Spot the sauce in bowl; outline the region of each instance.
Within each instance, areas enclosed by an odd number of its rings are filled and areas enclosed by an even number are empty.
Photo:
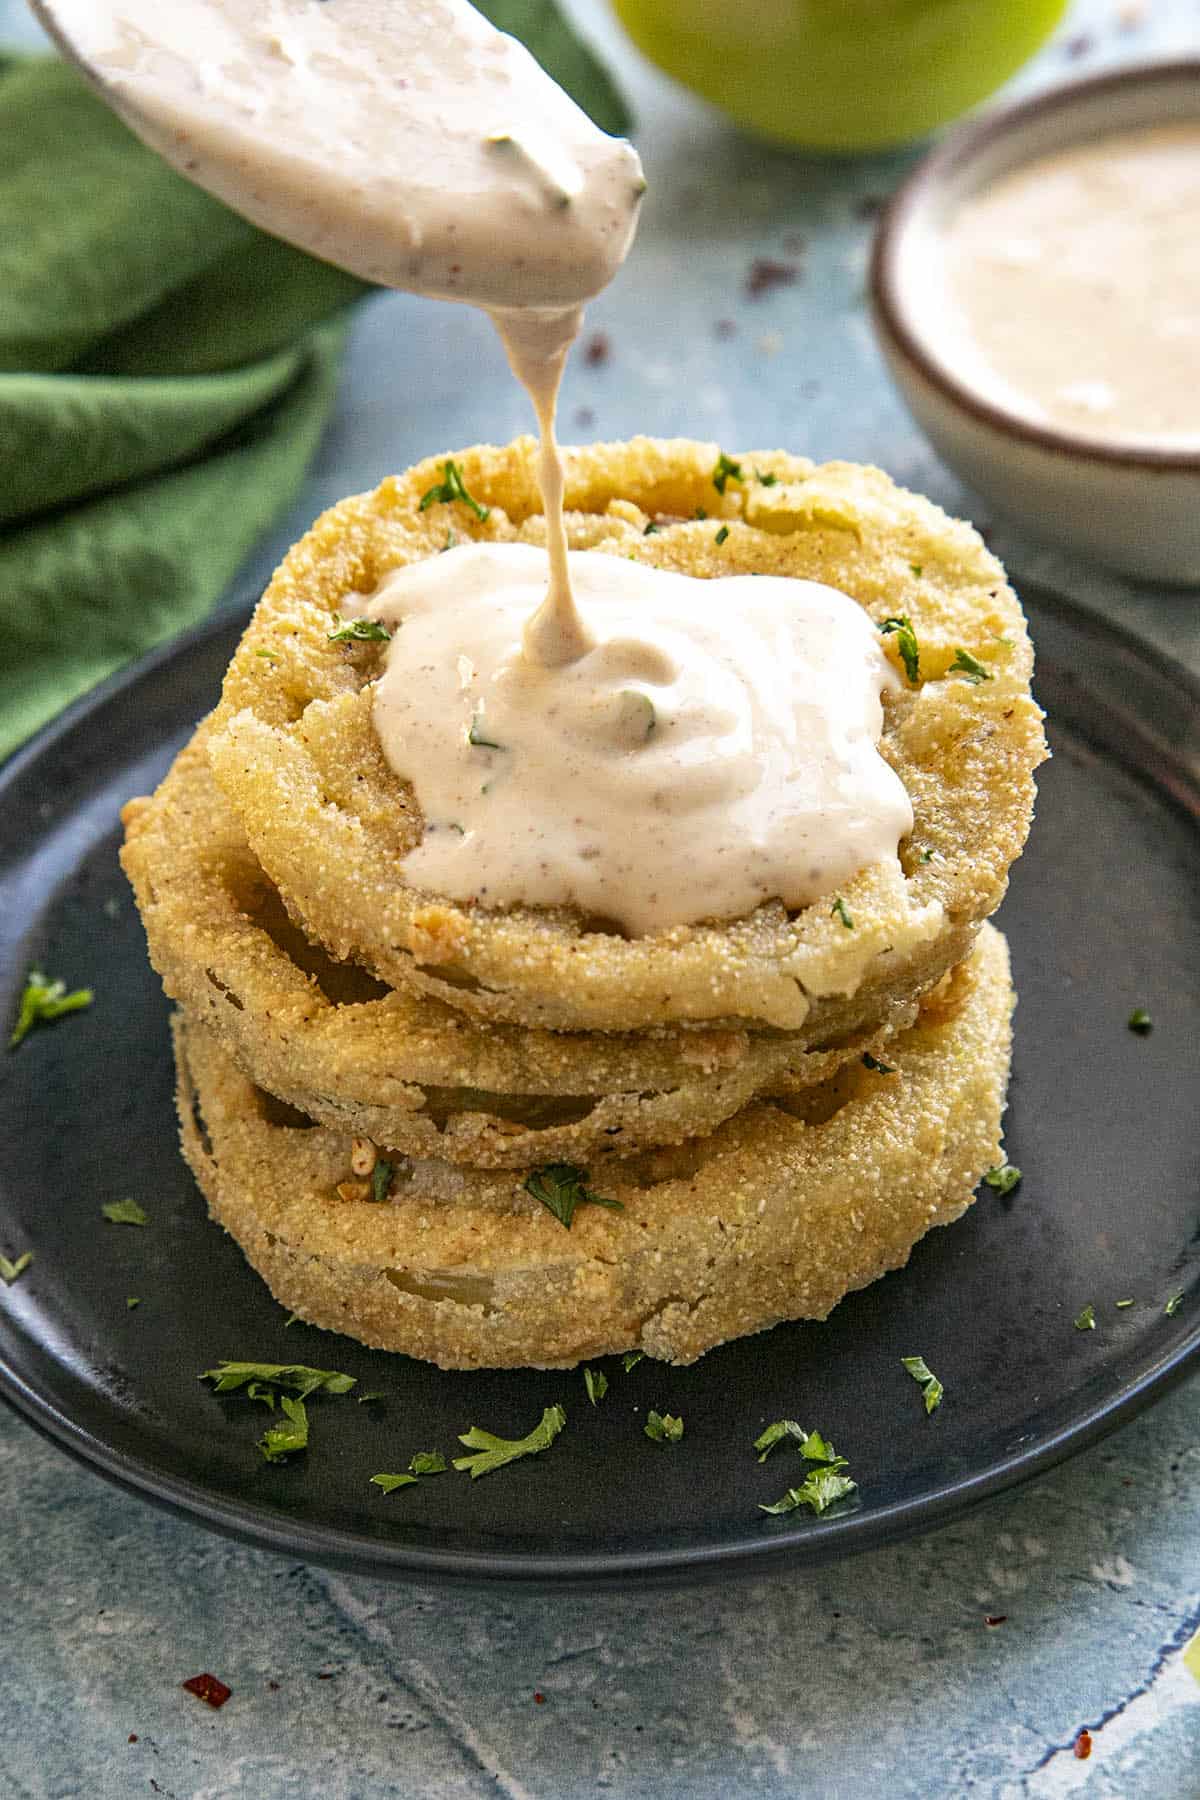
[[[1200,443],[1200,125],[1199,121],[1155,125],[1090,138],[1019,165],[964,200],[947,224],[944,253],[950,312],[946,324],[955,364],[988,399],[1044,425],[1099,439],[1183,446]]]

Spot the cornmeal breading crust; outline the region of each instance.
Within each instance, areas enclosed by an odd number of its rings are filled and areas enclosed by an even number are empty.
[[[398,866],[424,828],[413,792],[386,764],[370,718],[381,646],[329,642],[330,621],[351,593],[369,592],[388,570],[441,551],[448,538],[544,542],[531,441],[457,453],[468,491],[492,510],[484,524],[461,502],[420,509],[420,498],[441,479],[442,459],[431,459],[326,513],[284,560],[255,614],[226,679],[210,749],[213,770],[295,920],[336,957],[357,961],[392,986],[417,987],[477,1016],[572,1030],[631,1030],[678,1020],[720,1021],[795,1030],[811,1045],[870,1028],[890,1007],[922,993],[967,951],[974,927],[998,905],[1032,817],[1034,770],[1046,753],[1040,713],[1028,690],[1033,658],[1022,613],[999,565],[973,530],[869,467],[813,463],[777,452],[741,454],[742,476],[715,490],[716,445],[642,439],[567,452],[568,535],[573,544],[700,576],[755,572],[819,579],[849,592],[878,623],[901,612],[911,617],[920,645],[920,685],[885,699],[883,753],[906,784],[916,819],[897,866],[865,869],[841,890],[856,927],[848,931],[823,900],[792,917],[772,902],[745,919],[683,927],[632,940],[567,908],[493,910],[405,887]],[[987,668],[991,679],[973,682],[951,669],[960,648]],[[896,635],[883,640],[900,667]]]
[[[664,1360],[686,1364],[719,1343],[790,1318],[823,1318],[844,1294],[903,1264],[921,1235],[963,1213],[983,1172],[997,1160],[1008,1069],[1012,998],[1005,941],[988,925],[971,957],[930,997],[917,1024],[892,1042],[890,1076],[852,1064],[823,1087],[806,1089],[792,1112],[772,1102],[752,1104],[705,1140],[606,1165],[596,1190],[623,1203],[623,1211],[581,1205],[569,1231],[523,1190],[522,1174],[401,1161],[391,1199],[379,1204],[335,1197],[351,1152],[347,1134],[276,1119],[275,1103],[251,1085],[203,1027],[177,1015],[176,1044],[183,1148],[217,1220],[234,1236],[279,1301],[310,1322],[450,1367],[558,1366],[635,1347]]]

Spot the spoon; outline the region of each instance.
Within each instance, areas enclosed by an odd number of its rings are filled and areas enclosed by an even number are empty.
[[[644,181],[633,147],[599,131],[515,39],[498,32],[464,0],[30,0],[34,11],[61,49],[139,137],[188,177],[267,231],[373,282],[499,311],[575,309],[606,285],[629,247]]]

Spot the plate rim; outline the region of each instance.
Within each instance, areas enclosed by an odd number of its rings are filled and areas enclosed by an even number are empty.
[[[431,1548],[398,1540],[392,1544],[343,1527],[286,1520],[277,1509],[256,1502],[221,1498],[199,1481],[162,1472],[148,1457],[116,1448],[68,1415],[9,1364],[4,1334],[22,1332],[18,1315],[6,1315],[0,1335],[0,1398],[44,1437],[122,1490],[260,1550],[364,1575],[436,1585],[504,1586],[518,1590],[586,1591],[692,1581],[735,1573],[750,1577],[783,1565],[813,1567],[884,1546],[937,1527],[1066,1460],[1119,1428],[1200,1368],[1200,1316],[1170,1354],[1158,1357],[1139,1377],[1108,1393],[1046,1438],[994,1460],[983,1469],[942,1482],[920,1496],[825,1519],[765,1527],[759,1522],[718,1543],[614,1551],[543,1554]],[[220,605],[205,620],[156,646],[78,698],[0,764],[0,799],[93,717],[176,661],[183,661],[244,621],[256,597],[242,594]],[[1076,629],[1133,657],[1200,710],[1200,676],[1127,627],[1035,582],[1023,584],[1039,609],[1060,614]]]

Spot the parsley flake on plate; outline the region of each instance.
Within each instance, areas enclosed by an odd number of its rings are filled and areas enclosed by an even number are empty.
[[[435,504],[447,504],[461,500],[482,523],[490,517],[490,508],[479,503],[469,492],[465,486],[460,466],[452,458],[443,462],[443,481],[429,488],[422,497],[418,509],[423,512]]]
[[[126,1303],[127,1310],[132,1310],[137,1308],[142,1303],[140,1297],[136,1296],[127,1296]]]
[[[103,1204],[100,1211],[109,1222],[140,1226],[148,1225],[148,1216],[140,1205],[133,1198],[125,1198]]]
[[[416,1453],[411,1460],[406,1473],[379,1473],[370,1478],[371,1483],[381,1488],[386,1494],[404,1486],[416,1484],[419,1478],[445,1472],[447,1468],[446,1459],[439,1451]]]
[[[878,626],[882,636],[895,635],[897,647],[909,683],[915,687],[919,678],[919,648],[917,638],[910,619],[907,615],[902,614],[887,618]]]
[[[682,1418],[668,1414],[661,1414],[653,1408],[648,1414],[644,1427],[645,1436],[656,1442],[677,1442],[683,1439],[684,1425]]]
[[[830,909],[831,916],[836,916],[845,930],[855,930],[854,920],[843,897],[839,894]]]
[[[912,1378],[921,1386],[926,1414],[932,1414],[941,1403],[944,1393],[944,1386],[932,1372],[921,1356],[909,1356],[900,1358],[903,1365]]]
[[[624,1370],[627,1374],[646,1356],[644,1351],[635,1350],[624,1354],[622,1360]]]
[[[51,980],[39,970],[33,969],[28,974],[19,1005],[18,1015],[9,1039],[9,1049],[17,1047],[31,1030],[67,1014],[88,1008],[93,1003],[94,991],[88,987],[68,992],[63,980]]]
[[[382,1489],[386,1493],[390,1493],[401,1487],[416,1484],[418,1479],[417,1475],[410,1473],[387,1473],[381,1472],[370,1477],[370,1483]]]
[[[0,1254],[0,1278],[7,1286],[15,1283],[31,1264],[34,1259],[32,1252],[27,1251],[12,1260]]]
[[[857,1483],[846,1475],[824,1468],[814,1468],[800,1486],[788,1489],[778,1502],[768,1505],[760,1505],[759,1510],[771,1515],[782,1515],[807,1505],[817,1516],[823,1513],[832,1505],[857,1491]]]
[[[1184,1298],[1184,1292],[1181,1290],[1171,1296],[1167,1302],[1164,1309],[1165,1315],[1172,1318],[1178,1310]]]
[[[755,469],[754,473],[756,479],[762,486],[772,487],[778,484],[778,476],[773,472],[765,472]]]
[[[335,611],[334,616],[334,627],[326,634],[329,642],[389,642],[392,634],[382,622],[361,618],[344,620]]]
[[[985,681],[993,679],[993,672],[980,660],[963,648],[959,646],[949,667],[948,673],[960,675],[973,685],[978,685]]]
[[[608,1378],[602,1371],[586,1367],[583,1372],[585,1386],[590,1402],[594,1406],[604,1397],[608,1390]]]
[[[280,1407],[290,1423],[269,1427],[258,1441],[258,1446],[267,1462],[280,1461],[299,1451],[306,1449],[308,1445],[308,1419],[303,1400],[284,1395],[280,1399]]]
[[[728,525],[722,525],[715,534],[715,543],[719,548],[727,540],[730,534],[730,530]]]
[[[469,1472],[472,1479],[477,1479],[524,1456],[540,1453],[548,1449],[565,1424],[566,1414],[560,1404],[545,1408],[537,1426],[522,1439],[506,1440],[475,1426],[458,1438],[474,1454],[454,1459],[453,1467],[457,1470]]]
[[[1136,1035],[1144,1036],[1149,1035],[1153,1028],[1152,1016],[1143,1008],[1139,1007],[1132,1011],[1127,1022],[1128,1029]]]
[[[588,1170],[566,1163],[546,1165],[531,1172],[524,1185],[525,1191],[547,1208],[566,1229],[570,1230],[577,1207],[584,1204],[598,1205],[614,1210],[623,1210],[623,1203],[597,1194],[586,1186]]]
[[[744,480],[741,464],[721,452],[714,467],[711,477],[712,484],[718,493],[724,495],[729,480],[734,480],[740,483]]]
[[[1022,1171],[1006,1162],[986,1171],[983,1177],[984,1183],[1003,1196],[1013,1191],[1022,1180]]]
[[[294,1389],[302,1400],[320,1389],[331,1394],[347,1394],[356,1384],[356,1378],[334,1371],[323,1370],[296,1364],[274,1364],[223,1360],[217,1367],[204,1371],[199,1377],[200,1381],[213,1380],[216,1393],[233,1392],[252,1382],[263,1383]]]
[[[1073,1320],[1074,1328],[1080,1331],[1096,1329],[1096,1324],[1093,1304],[1088,1303]]]
[[[793,1420],[779,1420],[768,1426],[754,1442],[754,1448],[760,1452],[758,1461],[763,1463],[777,1445],[784,1442],[794,1442],[803,1458],[835,1468],[847,1467],[846,1459],[838,1455],[831,1444],[817,1431],[809,1431]]]

